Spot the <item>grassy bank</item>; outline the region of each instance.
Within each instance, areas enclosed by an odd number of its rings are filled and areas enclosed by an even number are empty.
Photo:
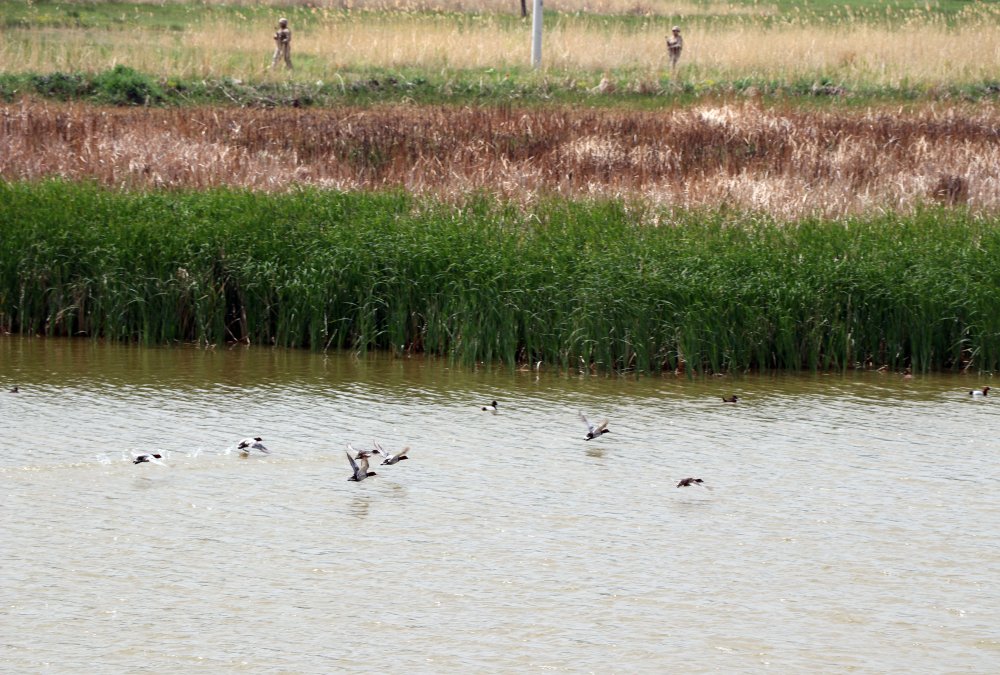
[[[853,82],[821,73],[804,73],[788,79],[755,73],[723,80],[704,78],[690,70],[676,76],[653,69],[627,69],[573,73],[535,72],[521,66],[507,69],[421,70],[413,67],[360,69],[326,74],[327,80],[288,79],[270,75],[245,80],[228,77],[188,78],[147,74],[120,64],[100,72],[67,71],[0,73],[0,101],[15,102],[27,96],[60,101],[77,101],[100,105],[174,107],[205,105],[268,108],[328,108],[340,106],[365,106],[389,103],[432,105],[574,105],[592,108],[661,109],[666,106],[756,99],[773,104],[800,104],[804,107],[858,108],[888,103],[939,102],[944,104],[1000,101],[1000,76],[932,83],[905,79],[889,84]]]
[[[280,195],[229,192],[129,194],[78,185],[7,183],[0,188],[0,324],[10,332],[87,336],[158,343],[183,339],[211,345],[235,340],[316,349],[377,349],[445,354],[463,362],[495,361],[639,371],[692,370],[897,368],[994,370],[1000,363],[1000,223],[942,210],[851,221],[780,224],[721,212],[684,214],[672,221],[656,223],[658,214],[613,202],[547,201],[525,211],[476,197],[459,206],[420,201],[403,194],[304,192]]]

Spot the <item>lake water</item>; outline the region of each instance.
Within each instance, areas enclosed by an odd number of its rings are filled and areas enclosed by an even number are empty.
[[[0,566],[0,664],[5,672],[475,672],[1000,672],[1000,400],[970,398],[967,390],[992,382],[980,376],[819,375],[709,378],[601,377],[573,373],[461,369],[439,360],[352,357],[267,349],[150,348],[0,337]],[[368,448],[374,438],[393,451],[410,445],[412,457],[361,483],[350,482],[345,443]],[[273,454],[243,459],[232,450],[240,437],[261,435]],[[610,421],[611,433],[587,443],[579,413]],[[166,466],[131,463],[132,452],[161,452]],[[687,476],[701,477],[715,489],[674,487]],[[501,403],[497,415],[479,409],[494,398]],[[733,406],[719,399],[732,393],[744,399]]]

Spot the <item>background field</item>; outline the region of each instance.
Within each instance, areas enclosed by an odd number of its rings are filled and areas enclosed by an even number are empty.
[[[668,82],[709,89],[723,83],[738,88],[820,83],[860,91],[883,89],[934,93],[934,89],[994,82],[1000,79],[1000,7],[995,3],[769,3],[597,3],[552,3],[546,22],[543,72],[529,70],[529,23],[519,18],[515,3],[359,3],[363,9],[348,10],[339,5],[279,7],[291,20],[295,72],[266,73],[272,49],[271,37],[279,8],[259,5],[46,2],[29,4],[0,1],[6,21],[5,39],[0,46],[0,71],[5,73],[98,72],[122,64],[162,79],[234,78],[243,80],[320,81],[343,85],[375,73],[394,73],[398,79],[439,78],[462,83],[483,79],[494,84],[512,79],[528,82],[547,77],[550,87],[596,87],[605,76],[619,86],[640,83],[651,89]],[[680,71],[672,75],[666,71],[665,36],[674,22],[683,25],[686,44]]]

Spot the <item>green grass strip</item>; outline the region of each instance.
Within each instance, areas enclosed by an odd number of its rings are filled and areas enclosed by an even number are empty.
[[[684,77],[673,81],[666,73],[651,79],[648,72],[615,71],[593,74],[580,79],[566,75],[540,75],[528,71],[463,70],[432,74],[415,69],[403,71],[374,68],[361,72],[345,72],[333,81],[245,82],[228,78],[189,80],[175,77],[157,78],[120,65],[99,73],[0,73],[0,101],[12,102],[26,96],[103,105],[171,107],[214,105],[249,107],[301,107],[326,108],[347,105],[362,106],[404,102],[425,105],[573,105],[597,108],[660,109],[669,105],[702,104],[713,99],[738,100],[750,97],[773,103],[859,108],[883,102],[905,103],[936,100],[974,102],[1000,99],[1000,79],[933,85],[903,82],[896,86],[845,83],[831,77],[795,78],[742,77],[729,81],[709,80],[690,68]],[[604,78],[613,84],[606,93],[596,93],[595,86]]]

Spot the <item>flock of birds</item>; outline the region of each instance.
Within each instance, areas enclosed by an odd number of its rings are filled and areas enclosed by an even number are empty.
[[[382,465],[392,465],[408,458],[407,453],[411,450],[408,446],[396,453],[391,453],[385,450],[377,441],[373,441],[373,449],[357,451],[348,442],[346,454],[352,468],[352,474],[347,480],[359,482],[369,477],[377,475],[375,471],[369,471],[369,458],[376,454],[383,457]]]
[[[349,442],[345,452],[351,468],[351,473],[347,481],[360,482],[378,474],[370,469],[372,456],[382,457],[381,465],[393,465],[408,459],[409,445],[396,453],[388,451],[377,441],[373,441],[372,449],[356,450]],[[270,450],[264,445],[262,437],[256,436],[243,439],[236,446],[241,456],[248,457],[255,451],[264,454],[271,454]],[[607,418],[595,424],[580,412],[579,418],[588,429],[584,440],[589,441],[611,432]],[[155,453],[132,453],[134,464],[151,463],[165,466],[162,455]],[[710,490],[714,489],[701,478],[688,477],[680,480],[676,487],[685,487],[698,486]],[[480,409],[495,414],[499,411],[499,403],[495,399],[489,404]],[[737,403],[738,397],[722,397],[723,403]]]
[[[408,458],[409,446],[394,454],[384,449],[377,441],[373,441],[373,448],[369,450],[356,450],[348,442],[346,454],[351,467],[352,473],[348,481],[360,482],[378,474],[374,471],[370,471],[370,460],[374,455],[383,458],[381,465],[393,465]],[[265,454],[271,454],[270,450],[264,445],[262,437],[256,436],[243,439],[237,445],[237,449],[242,457],[248,457],[255,451]],[[596,424],[588,420],[581,412],[578,417],[588,429],[584,440],[589,441],[611,432],[608,428],[609,421],[606,419]],[[162,455],[157,453],[133,453],[133,464],[152,463],[164,466]],[[710,490],[714,489],[701,478],[685,477],[676,484],[677,488],[697,486]],[[974,398],[987,397],[992,387],[985,386],[980,389],[968,391],[968,395]],[[480,409],[495,414],[499,411],[499,403],[495,399],[489,404]],[[728,397],[721,397],[724,404],[738,404],[739,398],[735,395]],[[19,393],[19,387],[16,385],[9,389],[9,393]]]

